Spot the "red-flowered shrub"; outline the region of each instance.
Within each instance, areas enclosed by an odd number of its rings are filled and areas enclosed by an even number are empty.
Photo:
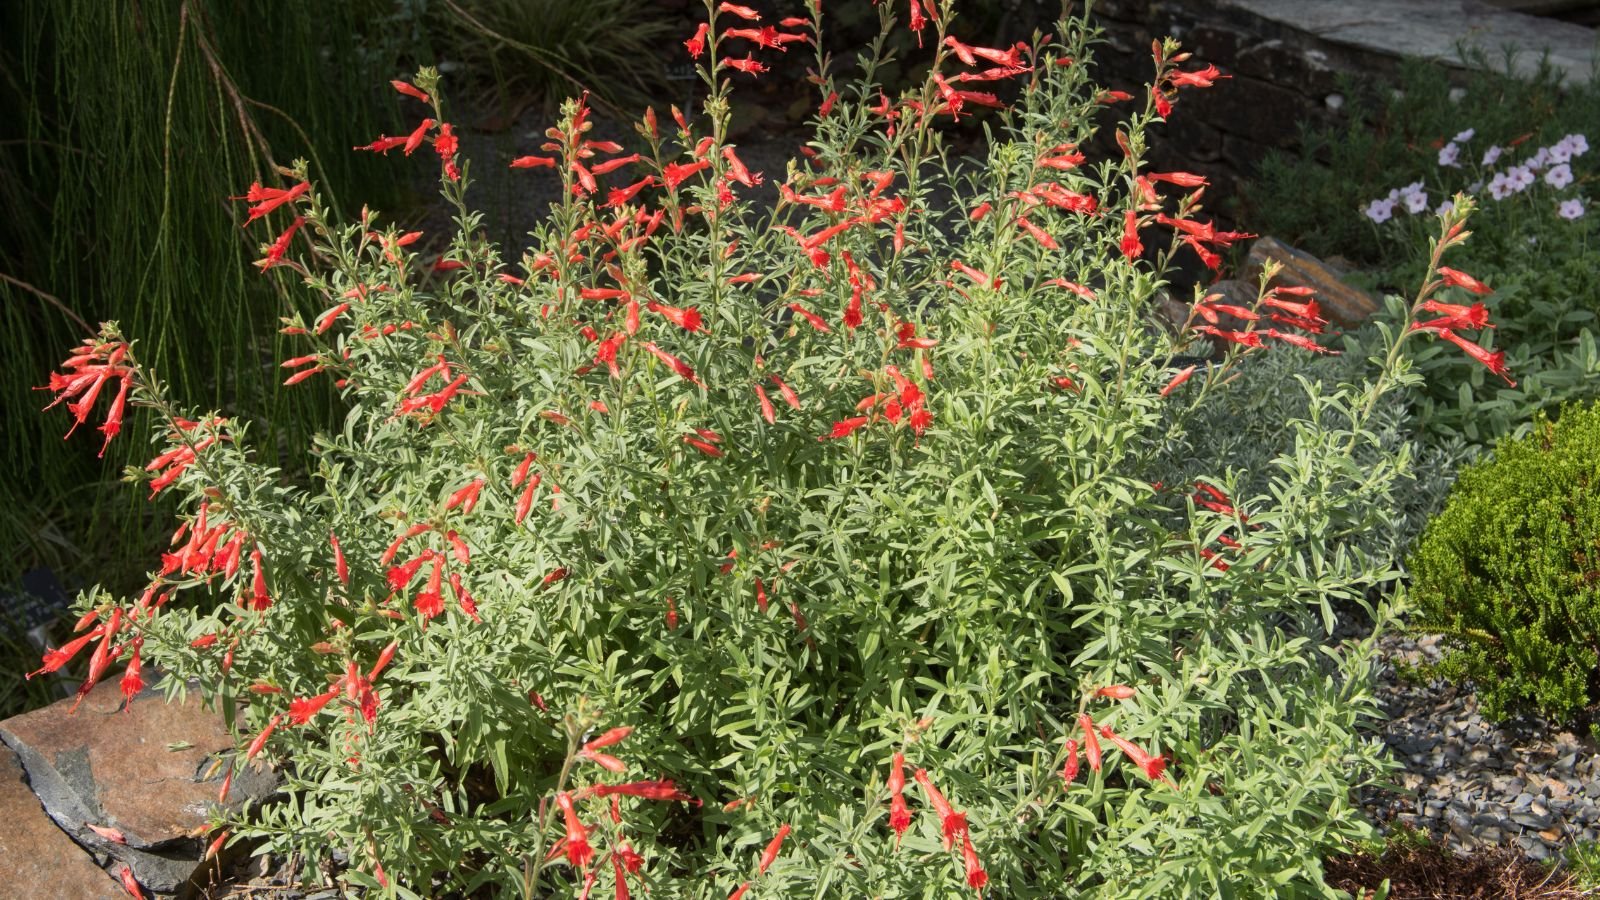
[[[153,407],[169,424],[163,447],[137,479],[183,497],[187,512],[143,597],[85,596],[79,639],[46,657],[49,670],[93,645],[89,684],[125,659],[129,697],[141,686],[141,657],[238,714],[238,758],[282,766],[289,797],[229,821],[232,837],[293,854],[311,879],[341,850],[340,880],[416,897],[467,894],[665,896],[924,896],[991,890],[998,896],[1178,896],[1318,885],[1322,852],[1367,830],[1348,793],[1382,769],[1358,727],[1372,712],[1369,641],[1319,646],[1392,566],[1347,545],[1378,517],[1405,462],[1364,429],[1374,398],[1405,379],[1399,329],[1372,383],[1318,396],[1262,496],[1237,496],[1227,459],[1194,485],[1152,485],[1174,433],[1250,354],[1321,351],[1316,298],[1266,289],[1251,308],[1199,300],[1194,327],[1174,337],[1145,324],[1167,260],[1239,239],[1199,219],[1202,178],[1146,169],[1148,135],[1217,75],[1156,44],[1151,87],[1142,98],[1095,89],[1088,76],[1089,25],[1078,19],[1000,49],[958,41],[951,2],[910,3],[910,23],[925,40],[930,67],[921,89],[890,99],[866,76],[848,84],[818,58],[816,136],[786,173],[749,171],[726,136],[728,96],[775,52],[802,52],[825,16],[817,4],[775,24],[725,2],[687,43],[711,90],[703,118],[643,116],[637,150],[590,138],[589,109],[570,101],[541,152],[511,165],[562,183],[563,197],[520,254],[484,241],[435,72],[395,85],[426,116],[408,137],[380,137],[365,150],[431,151],[459,231],[436,259],[371,210],[349,225],[333,220],[302,165],[242,195],[250,220],[274,220],[261,268],[302,281],[319,312],[286,321],[306,352],[285,362],[288,382],[334,379],[351,409],[342,430],[317,440],[303,481],[254,462],[242,422],[178,410],[114,324],[81,348],[49,386],[82,424],[114,384],[108,439],[128,403]],[[995,135],[985,159],[958,166],[945,155],[944,121],[983,116]],[[1474,313],[1432,301],[1436,280],[1413,305],[1446,317],[1422,327],[1449,336]],[[1228,348],[1215,364],[1172,362],[1208,336]],[[744,192],[781,178],[776,211],[753,208]],[[1105,159],[1080,150],[1104,127],[1121,150]],[[1458,241],[1464,207],[1444,223]]]

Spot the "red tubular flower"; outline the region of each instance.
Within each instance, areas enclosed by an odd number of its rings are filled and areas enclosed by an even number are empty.
[[[1208,65],[1202,69],[1188,72],[1174,70],[1169,76],[1169,81],[1174,88],[1183,87],[1196,87],[1203,88],[1212,86],[1215,80],[1232,77],[1221,74],[1215,65]]]
[[[1108,725],[1101,725],[1100,734],[1111,741],[1152,780],[1162,780],[1167,761],[1164,756],[1152,756],[1141,748],[1117,734]]]
[[[683,435],[683,441],[699,450],[703,453],[714,458],[720,458],[724,456],[724,452],[719,448],[712,444],[704,440],[693,435]]]
[[[971,280],[977,285],[987,287],[992,285],[997,288],[1001,285],[997,281],[993,281],[988,274],[973,268],[958,260],[953,260],[950,265],[952,271],[958,272]]]
[[[514,523],[520,525],[525,520],[531,509],[535,491],[539,484],[542,475],[536,474],[523,490],[517,501],[514,516]]]
[[[813,328],[822,333],[830,333],[831,329],[822,318],[799,303],[790,303],[788,308],[808,322]]]
[[[639,162],[643,158],[639,153],[619,157],[591,166],[590,171],[595,175],[605,175],[624,167]],[[611,143],[610,146],[617,146]],[[617,152],[613,150],[607,152]]]
[[[393,137],[382,135],[367,145],[355,146],[353,150],[386,153],[390,150],[404,145],[408,138],[402,137]]]
[[[1495,327],[1487,321],[1488,309],[1481,301],[1470,306],[1445,303],[1430,298],[1424,301],[1420,308],[1425,311],[1440,313],[1445,317],[1425,323],[1414,323],[1412,329],[1439,330],[1443,329],[1462,330],[1475,330]]]
[[[418,148],[423,142],[429,129],[435,124],[432,118],[424,118],[414,131],[409,135],[404,146],[404,153],[408,156]]]
[[[484,484],[484,479],[478,478],[456,491],[448,498],[445,509],[450,510],[462,506],[464,514],[472,511],[479,499],[479,493]]]
[[[297,698],[291,701],[289,713],[290,723],[297,726],[305,724],[325,707],[330,702],[338,696],[342,689],[342,683],[336,683],[328,692],[309,698]]]
[[[1151,181],[1170,183],[1181,187],[1190,188],[1199,187],[1208,184],[1208,180],[1203,176],[1196,174],[1184,172],[1172,172],[1170,173],[1152,173],[1147,176]]]
[[[662,179],[669,191],[674,191],[690,176],[710,167],[711,163],[706,160],[699,160],[689,163],[670,163],[663,170]]]
[[[452,571],[448,579],[459,606],[462,610],[472,621],[476,623],[481,621],[478,615],[476,602],[469,592],[465,588],[459,573]]]
[[[137,900],[145,900],[146,895],[128,865],[123,865],[119,875],[122,886],[126,893]]]
[[[250,604],[250,608],[255,611],[264,611],[272,606],[272,599],[269,595],[262,565],[262,555],[259,547],[251,550],[251,558],[253,570],[252,579],[252,594]]]
[[[1129,699],[1136,695],[1136,689],[1127,685],[1115,684],[1096,689],[1092,695],[1098,698],[1104,698],[1118,700]]]
[[[770,866],[777,858],[780,852],[782,844],[787,836],[791,833],[791,827],[786,823],[781,825],[776,834],[767,845],[760,859],[758,867],[758,874],[764,874]]]
[[[398,553],[405,541],[431,530],[431,525],[424,523],[415,523],[399,536],[394,539],[380,558],[380,565],[389,565]]]
[[[460,172],[456,162],[456,156],[459,146],[459,142],[453,131],[453,126],[449,123],[440,123],[438,134],[435,139],[434,148],[441,161],[445,175],[452,181],[459,181]]]
[[[752,174],[736,154],[734,146],[725,146],[722,151],[722,155],[729,165],[728,173],[733,180],[747,187],[754,187],[762,184],[762,176],[758,173]]]
[[[229,198],[236,200],[245,200],[253,204],[249,209],[246,225],[266,215],[283,205],[292,202],[307,193],[310,188],[310,182],[302,182],[288,189],[265,188],[258,181],[251,185],[246,195]]]
[[[1085,734],[1085,749],[1091,770],[1097,772],[1101,770],[1102,764],[1102,754],[1092,721],[1087,714],[1079,713],[1077,721],[1079,726]]]
[[[665,305],[651,300],[646,306],[647,309],[661,315],[669,321],[689,332],[705,331],[701,314],[696,307],[681,308]]]
[[[103,625],[55,650],[47,650],[43,655],[41,668],[27,674],[26,678],[30,680],[37,675],[56,672],[77,655],[86,645],[104,634]],[[216,639],[214,635],[209,635],[212,644]]]
[[[571,796],[563,790],[557,794],[556,801],[563,814],[566,828],[566,836],[563,842],[567,858],[572,865],[578,867],[586,867],[593,857],[593,848],[588,844],[588,832],[578,819]]]
[[[781,395],[785,402],[793,409],[799,410],[801,406],[797,393],[777,376],[773,375],[771,379],[778,387]]]
[[[759,385],[755,385],[754,390],[757,395],[760,406],[762,418],[769,424],[775,424],[775,412],[772,404],[763,388]]]
[[[829,433],[818,438],[819,442],[831,439],[841,439],[849,436],[855,431],[868,424],[869,419],[866,415],[848,418],[834,423]]]
[[[747,881],[742,884],[730,894],[728,900],[742,900],[753,882]]]
[[[1303,350],[1330,355],[1340,355],[1340,351],[1335,351],[1317,344],[1314,340],[1303,335],[1282,332],[1276,329],[1266,329],[1262,334],[1269,338],[1284,342]]]
[[[556,168],[556,162],[555,158],[529,155],[516,158],[509,164],[509,168],[519,168],[523,169],[543,167],[548,168]]]
[[[950,850],[953,846],[954,837],[966,833],[966,814],[955,812],[945,798],[933,784],[925,769],[918,768],[913,776],[927,795],[929,801],[941,819],[945,849]]]
[[[986,885],[988,877],[983,867],[968,833],[963,831],[962,836],[963,842],[962,851],[964,860],[966,877],[968,885],[974,889],[981,890]]]
[[[622,864],[628,873],[635,874],[641,870],[644,863],[644,857],[632,849],[627,843],[623,841],[615,855],[620,858]]]
[[[587,750],[596,750],[615,745],[628,737],[634,729],[630,726],[620,726],[608,730],[599,736],[587,742],[583,747]]]
[[[1464,289],[1474,294],[1481,295],[1487,295],[1494,290],[1471,276],[1449,267],[1439,266],[1437,270],[1445,285]]]
[[[1505,351],[1491,352],[1474,342],[1465,339],[1451,330],[1445,329],[1437,332],[1440,337],[1453,343],[1474,359],[1484,365],[1493,373],[1503,378],[1509,386],[1516,387],[1516,382],[1510,378],[1505,363]]]
[[[1018,224],[1036,241],[1048,249],[1059,250],[1061,246],[1054,238],[1038,226],[1025,217],[1018,217]]]
[[[612,852],[611,857],[614,872],[615,900],[630,900],[630,894],[627,885],[622,860],[617,852]]]
[[[390,568],[386,574],[386,579],[390,589],[397,592],[406,589],[422,566],[432,558],[433,551],[425,550],[418,556],[403,564]]]
[[[143,637],[139,636],[131,640],[132,650],[131,656],[119,685],[120,691],[125,699],[125,708],[131,706],[132,700],[145,688],[142,676],[141,654]]]
[[[1197,367],[1194,365],[1190,365],[1176,374],[1160,391],[1160,396],[1164,398],[1171,394],[1175,390],[1191,378]]]
[[[642,781],[611,785],[594,785],[579,789],[578,794],[579,799],[591,797],[607,797],[616,795],[631,796],[654,801],[671,802],[694,801],[693,797],[678,789],[672,780],[660,780],[658,781]]]
[[[890,795],[890,805],[889,824],[896,836],[896,848],[910,824],[912,816],[903,794],[905,784],[903,752],[896,752],[892,758],[887,784]]]
[[[1059,287],[1068,290],[1087,300],[1095,300],[1096,296],[1093,290],[1081,284],[1069,281],[1063,278],[1053,278],[1042,283],[1046,286]]]
[[[715,10],[719,13],[727,13],[749,21],[760,21],[760,16],[757,11],[749,7],[734,4],[723,0]]]
[[[1221,329],[1210,325],[1204,325],[1195,330],[1228,342],[1251,348],[1259,348],[1263,346],[1261,332],[1241,332]]]
[[[444,557],[440,554],[433,554],[433,565],[426,589],[416,595],[413,602],[415,608],[425,623],[443,612],[443,601],[441,591]]]
[[[367,681],[376,680],[393,659],[398,649],[399,644],[398,640],[394,640],[382,650],[367,676]]]
[[[127,396],[132,384],[132,373],[121,376],[118,392],[111,406],[105,421],[99,428],[105,436],[99,457],[103,458],[106,449],[113,438],[120,432],[126,405]]]
[[[274,715],[264,728],[255,738],[247,749],[246,761],[252,760],[261,751],[281,720],[283,714],[279,713]]]
[[[1079,770],[1079,746],[1077,740],[1068,738],[1065,743],[1066,755],[1061,775],[1065,784],[1070,785],[1075,779]]]
[[[446,533],[446,540],[451,548],[451,554],[463,567],[470,564],[470,549],[457,532],[451,530]]]
[[[402,94],[416,99],[424,103],[431,103],[431,99],[428,94],[410,83],[402,80],[392,80],[391,83],[395,90]]]
[[[1140,240],[1138,233],[1137,211],[1129,209],[1124,212],[1124,225],[1123,234],[1120,244],[1120,249],[1125,258],[1131,261],[1139,258],[1144,253],[1144,246]]]
[[[583,748],[578,755],[582,758],[595,763],[611,772],[620,774],[626,771],[626,766],[621,760],[614,756]]]
[[[700,380],[691,366],[669,353],[661,349],[652,342],[647,341],[640,346],[669,366],[680,377],[704,389],[705,384]]]

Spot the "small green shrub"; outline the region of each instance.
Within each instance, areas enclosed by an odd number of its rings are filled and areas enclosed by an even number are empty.
[[[1410,563],[1415,580],[1413,594],[1423,614],[1419,627],[1445,632],[1453,648],[1435,670],[1442,676],[1472,678],[1486,712],[1497,718],[1528,707],[1550,718],[1566,720],[1579,715],[1594,699],[1600,660],[1595,649],[1600,639],[1600,408],[1568,406],[1556,422],[1541,418],[1527,437],[1501,442],[1492,458],[1465,468],[1442,513],[1429,524]]]

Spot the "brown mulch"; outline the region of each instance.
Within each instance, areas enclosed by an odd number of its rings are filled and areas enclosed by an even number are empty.
[[[1391,900],[1573,900],[1594,896],[1592,892],[1578,887],[1569,874],[1547,868],[1506,847],[1462,857],[1434,845],[1392,846],[1381,856],[1361,854],[1328,858],[1324,864],[1328,885],[1350,892],[1359,900],[1374,896],[1379,885],[1388,878]]]

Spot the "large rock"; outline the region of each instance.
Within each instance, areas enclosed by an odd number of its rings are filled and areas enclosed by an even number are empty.
[[[0,816],[4,816],[5,826],[0,828],[0,878],[4,881],[3,895],[21,898],[80,898],[84,900],[112,900],[126,897],[119,884],[52,821],[28,786],[22,766],[13,752],[0,745]]]
[[[1276,286],[1305,286],[1313,289],[1327,319],[1347,327],[1358,325],[1380,308],[1381,304],[1376,297],[1343,281],[1345,271],[1271,237],[1261,237],[1251,246],[1241,280],[1255,284],[1266,261],[1275,261],[1281,265],[1281,269],[1272,284]]]
[[[153,890],[171,892],[190,879],[199,863],[222,776],[214,762],[235,746],[219,717],[192,698],[183,703],[166,703],[154,689],[146,689],[126,711],[114,679],[92,690],[74,715],[68,700],[0,722],[0,738],[16,755],[26,772],[29,786],[49,817],[108,870],[119,871],[123,863],[130,865],[140,883]],[[229,804],[264,798],[276,787],[276,777],[263,768],[252,767],[235,775]],[[109,842],[86,827],[90,824],[123,832],[127,844]]]

